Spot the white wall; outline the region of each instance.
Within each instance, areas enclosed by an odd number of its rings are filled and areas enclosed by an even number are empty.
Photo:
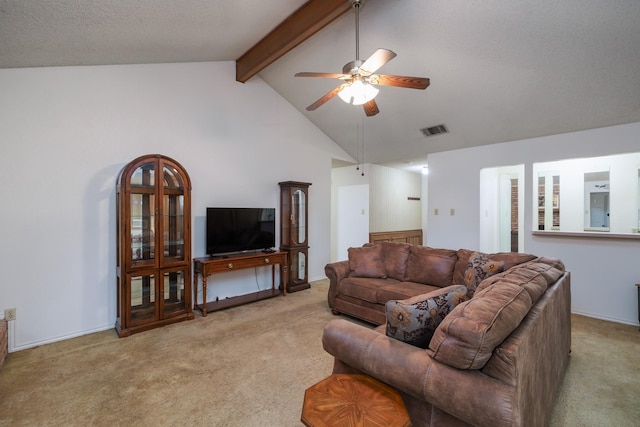
[[[348,247],[359,246],[369,241],[369,232],[375,232],[420,229],[422,225],[422,204],[420,200],[408,200],[408,196],[421,199],[425,194],[422,189],[423,178],[421,174],[373,164],[366,164],[361,166],[364,170],[364,174],[354,166],[334,168],[332,175],[332,223],[331,234],[332,246],[331,259],[335,261],[346,259]]]
[[[186,168],[192,180],[193,247],[194,257],[205,255],[205,207],[210,206],[279,207],[279,180],[311,181],[309,207],[309,276],[312,281],[324,277],[323,267],[330,259],[330,250],[331,158],[353,159],[257,77],[245,84],[236,83],[234,62],[206,63],[15,69],[0,69],[0,125],[2,142],[0,160],[0,199],[4,201],[0,216],[2,243],[0,247],[0,309],[17,308],[17,320],[10,323],[12,351],[112,327],[116,316],[115,182],[122,167],[139,155],[157,153],[174,158]],[[245,293],[255,289],[254,273],[247,271],[247,277],[235,280],[229,292]],[[226,279],[215,278],[211,281],[224,287]]]
[[[626,239],[610,239],[582,237],[535,236],[531,235],[533,190],[537,184],[533,179],[532,163],[572,158],[637,152],[640,145],[640,123],[597,129],[433,154],[429,156],[429,200],[427,244],[434,247],[479,249],[480,237],[480,194],[478,181],[481,168],[525,163],[525,194],[524,251],[535,254],[561,258],[572,275],[572,310],[577,313],[629,324],[638,324],[637,289],[635,285],[640,279],[637,262],[640,257],[640,240]],[[450,208],[455,208],[456,215],[433,215],[434,207],[447,214]]]
[[[422,224],[422,208],[421,199],[422,174],[389,167],[370,164],[368,170],[370,182],[370,232],[378,232],[419,229]],[[419,200],[408,200],[411,198]]]
[[[429,209],[428,196],[428,171],[426,174],[422,174],[421,183],[421,202],[422,218],[421,222],[423,233],[423,243],[425,243],[427,238],[426,235],[428,228],[428,213]]]

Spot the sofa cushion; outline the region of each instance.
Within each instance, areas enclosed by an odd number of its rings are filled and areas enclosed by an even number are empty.
[[[490,258],[499,261],[504,261],[504,270],[506,271],[514,266],[522,264],[528,262],[537,258],[535,255],[523,253],[507,252],[501,252],[489,254]]]
[[[386,327],[386,335],[404,342],[423,348],[427,348],[435,330],[445,317],[461,302],[467,299],[467,289],[463,286],[449,286],[438,290],[399,301],[395,300],[388,301],[385,306],[387,322]]]
[[[356,277],[385,278],[386,274],[382,257],[382,247],[378,245],[368,247],[348,248],[349,265],[351,271],[349,276]]]
[[[379,303],[378,298],[378,293],[379,289],[394,283],[398,283],[399,282],[393,279],[350,277],[343,279],[340,283],[340,294],[372,303],[376,304]]]
[[[501,274],[490,277],[477,286],[476,293],[480,292],[496,283],[512,283],[523,287],[529,294],[534,304],[535,304],[550,284],[558,280],[565,270],[564,265],[561,260],[543,257],[540,257],[528,262],[515,266]]]
[[[503,261],[504,265],[503,270],[505,271],[516,265],[530,261],[536,258],[534,255],[521,253],[502,252],[498,253],[487,254],[490,259],[497,261]],[[478,251],[466,249],[459,249],[457,252],[457,261],[454,270],[452,284],[460,285],[465,284],[465,274],[467,270],[469,258]]]
[[[452,284],[453,272],[457,260],[456,251],[447,249],[436,249],[424,246],[416,245],[411,247],[406,269],[405,281],[409,281],[427,284],[440,287],[450,286]]]
[[[405,282],[390,281],[386,284],[378,288],[377,293],[377,303],[384,304],[390,300],[403,300],[418,295],[424,294],[441,289],[440,287],[413,282]]]
[[[467,267],[465,274],[465,284],[468,290],[468,297],[471,298],[474,294],[478,285],[486,278],[494,275],[503,271],[504,265],[504,261],[491,260],[487,254],[480,252],[476,252],[469,257]]]
[[[400,280],[404,280],[408,259],[410,252],[411,244],[398,242],[382,242],[381,244],[385,270],[388,277]]]
[[[429,345],[431,357],[450,366],[460,369],[481,369],[489,359],[495,347],[501,343],[520,323],[532,306],[532,302],[528,292],[522,287],[512,283],[497,283],[477,294],[471,299],[458,305],[442,322],[436,330]]]

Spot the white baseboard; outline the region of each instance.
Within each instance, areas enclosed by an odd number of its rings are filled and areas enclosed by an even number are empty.
[[[15,345],[15,321],[7,321],[8,329],[8,352],[10,353],[27,349],[43,345],[65,340],[93,333],[100,332],[114,328],[114,325],[107,325],[94,329],[57,337],[49,339],[22,344],[18,346]],[[631,322],[627,320],[614,318],[578,311],[572,311],[572,314],[575,314],[597,319],[635,326],[640,326],[640,323],[636,322]],[[310,279],[310,282],[318,280],[326,279],[326,277],[322,277],[315,279]],[[4,315],[1,315],[0,320],[4,319]]]
[[[583,316],[612,322],[617,323],[625,324],[635,326],[640,326],[640,323],[636,322],[629,321],[627,320],[614,318],[598,315],[595,314],[572,310],[572,314],[582,315]]]
[[[108,325],[81,332],[60,336],[54,338],[22,344],[18,346],[15,345],[15,321],[10,321],[8,324],[8,352],[11,353],[43,345],[65,340],[93,333],[100,332],[114,328],[114,325]]]

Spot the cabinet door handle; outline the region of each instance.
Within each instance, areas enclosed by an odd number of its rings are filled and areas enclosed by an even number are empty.
[[[228,263],[227,267],[230,269],[234,268],[233,267],[233,263]]]
[[[270,259],[269,258],[265,258],[264,261],[266,264],[270,263]]]

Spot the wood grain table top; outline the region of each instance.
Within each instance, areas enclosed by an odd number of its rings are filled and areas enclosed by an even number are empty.
[[[406,427],[411,425],[410,420],[403,401],[398,391],[385,384],[366,375],[344,374],[334,374],[310,387],[305,392],[301,421],[307,426],[319,427],[344,425],[349,426],[367,426]]]

